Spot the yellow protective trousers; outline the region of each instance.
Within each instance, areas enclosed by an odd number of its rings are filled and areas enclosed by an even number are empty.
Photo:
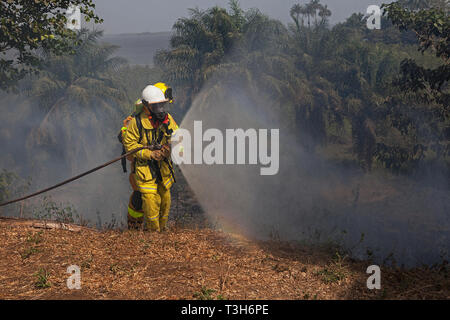
[[[170,209],[171,199],[170,190],[167,190],[162,184],[158,184],[157,189],[157,193],[142,193],[142,205],[144,213],[146,224],[148,229],[152,231],[165,231]]]

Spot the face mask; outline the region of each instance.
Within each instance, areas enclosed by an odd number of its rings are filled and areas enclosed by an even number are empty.
[[[156,119],[156,120],[163,121],[165,118],[167,114],[166,109],[166,102],[162,102],[164,103],[158,103],[150,105],[152,113]]]

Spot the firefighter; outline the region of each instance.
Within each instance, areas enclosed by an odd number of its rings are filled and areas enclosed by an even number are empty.
[[[128,212],[129,222],[139,222],[143,214],[147,229],[154,231],[166,231],[171,202],[170,189],[175,181],[173,166],[170,155],[171,150],[170,145],[171,135],[178,127],[171,115],[166,110],[168,103],[172,101],[171,90],[165,84],[159,83],[155,85],[150,85],[143,89],[141,103],[142,111],[127,119],[127,125],[123,129],[123,142],[126,152],[144,146],[152,146],[151,150],[145,149],[134,154],[132,161],[132,174],[129,179],[134,191],[131,198]]]

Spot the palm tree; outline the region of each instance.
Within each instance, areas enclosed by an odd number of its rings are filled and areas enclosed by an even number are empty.
[[[299,4],[294,4],[292,8],[290,10],[290,15],[291,17],[294,21],[298,31],[300,31],[300,25],[299,18],[304,12],[304,7]],[[303,28],[304,24],[304,20],[302,15],[301,21],[301,25]]]
[[[160,51],[155,57],[155,65],[159,66],[163,69],[166,76],[166,80],[182,89],[178,91],[182,95],[188,97],[192,97],[198,93],[206,80],[210,77],[227,54],[229,54],[235,42],[240,39],[240,29],[243,25],[243,16],[237,3],[234,3],[231,16],[224,8],[214,7],[205,11],[197,9],[190,9],[190,18],[182,18],[177,20],[173,27],[174,35],[170,40],[171,49]],[[182,102],[182,107],[189,105],[191,99],[189,98]]]
[[[320,26],[326,26],[328,22],[328,18],[332,15],[332,12],[329,10],[327,5],[323,6],[322,5],[319,9],[319,14],[318,14],[321,18]]]
[[[79,166],[74,156],[78,159],[82,158],[89,159],[89,154],[93,151],[88,149],[91,144],[87,131],[94,132],[99,139],[106,130],[101,122],[118,114],[118,105],[125,103],[126,99],[123,92],[110,75],[127,62],[122,58],[112,56],[118,47],[107,44],[98,44],[98,40],[102,35],[102,31],[93,31],[81,30],[76,38],[80,41],[73,55],[65,56],[56,56],[43,51],[42,54],[47,62],[43,72],[36,77],[30,78],[24,85],[23,89],[30,99],[36,101],[36,115],[43,115],[39,124],[32,131],[26,144],[35,152],[39,146],[39,151],[63,158],[73,172]]]
[[[311,2],[306,4],[305,7],[305,13],[307,17],[308,23],[308,28],[312,27],[311,26],[311,19],[314,15],[315,17],[316,7],[316,0],[311,0]]]

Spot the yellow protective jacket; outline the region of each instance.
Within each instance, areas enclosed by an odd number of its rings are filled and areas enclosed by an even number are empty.
[[[135,160],[135,182],[140,192],[145,193],[157,193],[157,187],[158,183],[168,190],[176,180],[173,174],[173,165],[170,158],[160,161],[152,160],[150,156],[153,151],[145,149],[134,154]],[[123,143],[127,152],[143,146],[147,146],[160,137],[160,145],[170,144],[172,134],[178,127],[172,116],[168,113],[168,124],[160,124],[158,128],[154,129],[145,112],[141,112],[137,117],[140,117],[143,132],[139,133],[136,118],[132,119],[129,124],[124,138]],[[161,181],[157,182],[158,174],[156,171],[160,171]]]

